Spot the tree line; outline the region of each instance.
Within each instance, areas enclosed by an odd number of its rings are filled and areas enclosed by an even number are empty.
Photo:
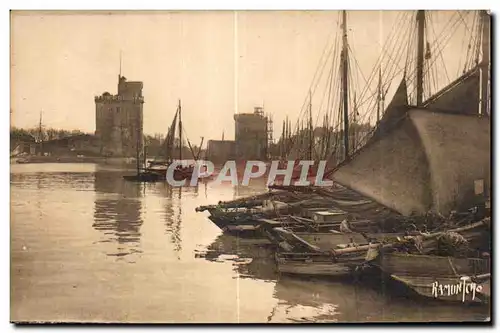
[[[35,142],[56,140],[74,136],[90,134],[77,129],[71,130],[64,129],[46,128],[42,126],[42,128],[38,127],[27,128],[11,127],[10,130],[10,136],[12,140],[26,140],[26,138],[31,138]],[[165,156],[166,151],[164,145],[165,135],[157,133],[152,135],[148,134],[144,134],[144,145],[147,149],[148,155],[161,157]],[[191,156],[190,150],[185,142],[183,142],[183,156]],[[175,138],[174,143],[177,153],[179,144],[178,138]],[[197,152],[199,148],[197,145],[193,145],[192,147],[195,152]]]
[[[77,129],[72,130],[49,128],[43,128],[35,127],[24,129],[26,128],[11,127],[10,132],[11,138],[15,138],[26,137],[30,136],[36,141],[47,141],[65,138],[66,137],[80,135],[85,134],[89,134]]]

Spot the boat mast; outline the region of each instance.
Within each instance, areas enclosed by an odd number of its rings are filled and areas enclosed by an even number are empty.
[[[136,152],[136,163],[137,173],[139,176],[140,170],[140,130],[140,120],[138,116],[137,118],[137,129]]]
[[[42,112],[44,111],[40,110],[39,125],[38,132],[38,136],[40,143],[42,140]]]
[[[38,138],[40,145],[40,152],[42,156],[44,154],[43,149],[43,133],[42,120],[42,116],[43,110],[40,110],[39,125],[38,134]]]
[[[313,134],[312,115],[312,94],[310,89],[309,94],[309,160],[312,160],[313,154]]]
[[[424,72],[423,74],[424,68],[424,46],[425,24],[425,10],[417,10],[418,39],[417,60],[417,105],[418,107],[422,106],[423,102],[423,80]]]
[[[489,92],[488,86],[489,80],[490,46],[490,16],[486,10],[481,10],[482,30],[482,50],[481,73],[481,102],[480,111],[481,115],[485,116],[489,116],[488,106],[489,106],[488,94]]]
[[[289,153],[289,145],[291,134],[291,128],[288,116],[286,116],[286,120],[285,139],[285,151],[284,158],[286,158],[288,153]]]
[[[342,80],[343,106],[344,128],[344,138],[345,160],[349,160],[349,128],[348,105],[348,56],[347,33],[347,23],[346,12],[344,9],[342,12],[343,45],[341,56],[342,66]]]
[[[379,123],[380,119],[380,112],[383,107],[381,104],[382,102],[382,89],[381,87],[382,83],[382,79],[381,68],[379,68],[379,79],[377,91],[377,124]]]
[[[323,144],[321,158],[323,158],[327,159],[328,157],[327,153],[328,151],[329,143],[330,139],[329,126],[329,121],[328,111],[325,115],[325,120],[323,128]]]
[[[353,147],[352,151],[354,152],[356,149],[356,140],[357,142],[356,133],[357,119],[357,115],[358,111],[357,106],[356,91],[354,91],[353,104],[354,104],[353,117],[352,136],[352,147]]]
[[[179,99],[178,109],[179,115],[179,160],[182,161],[182,126],[181,109],[181,100]]]

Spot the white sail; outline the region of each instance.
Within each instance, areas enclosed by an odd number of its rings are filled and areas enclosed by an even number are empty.
[[[404,118],[397,122],[393,128],[383,136],[367,145],[349,162],[339,168],[333,175],[335,181],[364,195],[404,215],[423,214],[431,210],[445,215],[454,209],[469,208],[475,197],[474,184],[475,180],[483,180],[488,188],[490,181],[490,122],[485,118],[419,109],[411,109]]]

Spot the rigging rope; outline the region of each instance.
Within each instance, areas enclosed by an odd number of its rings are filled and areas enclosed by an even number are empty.
[[[400,28],[403,34],[392,34],[385,40],[383,50],[376,62],[379,66],[374,66],[368,78],[365,77],[355,56],[355,51],[353,45],[349,44],[348,49],[351,55],[348,64],[350,68],[349,75],[349,85],[351,89],[357,92],[361,90],[356,102],[359,124],[367,119],[371,123],[372,112],[371,106],[377,103],[379,99],[372,97],[377,96],[378,91],[373,92],[371,85],[383,60],[389,58],[389,65],[383,71],[382,95],[385,97],[394,78],[402,72],[408,73],[410,67],[416,63],[415,58],[409,56],[412,47],[416,42],[413,37],[417,30],[411,27],[416,25],[416,21],[406,20],[415,24],[405,24],[402,30],[402,24],[395,24],[392,29]],[[341,109],[342,99],[335,98],[335,91],[338,91],[339,80],[334,80],[334,68],[340,57],[332,57],[326,81],[328,87],[323,92],[316,116],[316,125],[318,125],[324,104],[327,91],[328,95],[326,106],[326,116],[322,128],[326,128],[329,136],[327,143],[326,152],[330,150],[330,143],[331,135],[334,134],[334,144],[330,156],[337,152],[339,137],[339,133],[334,133],[342,124],[343,113]],[[454,28],[458,22],[465,22],[461,14],[454,13],[449,19],[441,32],[437,35],[430,15],[426,19],[432,30],[433,34],[436,38],[432,46],[427,42],[427,48],[433,56],[427,59],[424,69],[424,73],[429,79],[425,81],[427,91],[430,96],[432,88],[437,90],[439,73],[437,68],[432,66],[439,60],[444,64],[444,56],[441,52],[455,32]],[[311,91],[316,91],[324,72],[327,61],[322,66],[318,66],[310,87],[314,87]],[[303,129],[299,129],[300,120],[304,112],[304,107],[308,99],[306,97],[296,125],[297,135],[291,139],[290,149],[294,147],[299,137],[303,136]],[[408,88],[414,87],[416,77],[411,70],[407,82]],[[350,116],[354,115],[354,103],[349,94],[347,103],[350,107]],[[408,12],[398,15],[397,23],[407,19],[409,14]],[[395,55],[391,56],[387,49],[386,45],[393,46],[396,50]],[[403,68],[398,64],[403,55],[406,48],[406,57]],[[338,49],[336,44],[329,48],[328,56]],[[360,74],[364,82],[364,88],[360,90]],[[444,66],[445,76],[449,82],[449,76],[446,66]],[[472,34],[475,28],[469,29],[466,23],[466,30]],[[328,48],[326,47],[321,58],[322,60]],[[361,73],[351,73],[357,68]],[[428,41],[430,32],[426,31]],[[409,43],[403,42],[406,37]],[[337,111],[337,118],[333,115]],[[292,151],[289,149],[287,156]],[[337,42],[339,34],[336,34]],[[413,89],[408,89],[410,93]],[[364,106],[368,103],[368,107]]]
[[[441,38],[432,44],[431,52],[434,54],[439,54],[443,49],[446,45],[449,40],[452,36],[454,32],[450,33],[452,34],[446,35],[441,39]],[[435,57],[431,62],[430,60],[428,65],[424,70],[424,76],[429,73],[429,71],[436,62],[438,58],[439,57]],[[408,87],[414,87],[417,76],[415,72],[408,80],[407,83],[408,83]],[[453,30],[460,19],[458,18],[457,18],[449,29],[453,31]],[[440,36],[444,33],[443,29]],[[452,17],[456,15],[454,14]]]
[[[316,89],[323,72],[325,65],[326,64],[321,61],[324,57],[325,52],[328,48],[329,43],[326,44],[326,45],[315,73],[311,84],[309,87],[308,91],[312,93],[314,93]],[[304,100],[303,104],[299,113],[299,118],[303,115],[301,114],[305,111],[305,107],[307,104],[309,99],[309,95],[308,93]],[[329,58],[332,53],[334,47],[333,43],[330,48],[326,57],[327,58]],[[315,85],[314,82],[318,74],[318,72],[320,72],[320,76]],[[332,30],[332,32],[327,40],[329,40],[334,30]],[[337,25],[338,27],[339,23],[337,20]],[[324,64],[321,66],[322,62]],[[339,15],[340,17],[340,12]],[[314,90],[313,88],[314,85]]]
[[[327,43],[324,50],[321,59],[320,57],[320,62],[315,73],[313,77],[313,81],[310,86],[309,89],[310,94],[308,94],[304,101],[300,111],[298,117],[295,128],[296,135],[297,133],[298,135],[302,128],[299,128],[301,119],[304,115],[304,114],[307,109],[305,107],[309,100],[309,96],[314,94],[320,81],[323,76],[324,70],[326,66],[327,61],[325,60],[323,63],[324,54],[328,47],[329,43]],[[290,140],[290,147],[286,153],[287,157],[290,154],[296,143],[296,139],[295,141],[293,137]],[[334,42],[329,49],[326,59],[330,59],[329,58],[334,50],[335,52],[336,43]],[[336,42],[339,38],[338,37],[338,28],[335,40]],[[337,26],[339,25],[339,21],[337,21]],[[317,82],[314,84],[315,79]],[[341,12],[338,16],[340,17]],[[319,71],[319,76],[317,75]]]

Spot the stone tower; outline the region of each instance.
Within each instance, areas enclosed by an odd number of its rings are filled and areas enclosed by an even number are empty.
[[[95,97],[96,111],[96,129],[95,134],[100,139],[101,145],[101,154],[106,156],[125,157],[136,157],[139,151],[142,153],[143,123],[143,109],[144,99],[142,93],[143,83],[138,81],[134,82],[128,82],[124,76],[118,75],[118,95],[112,95],[107,92]]]
[[[255,107],[253,113],[243,113],[234,115],[235,123],[235,139],[236,157],[239,159],[249,160],[250,159],[264,160],[266,158],[268,138],[267,127],[268,118],[264,116],[264,112],[262,107]]]

